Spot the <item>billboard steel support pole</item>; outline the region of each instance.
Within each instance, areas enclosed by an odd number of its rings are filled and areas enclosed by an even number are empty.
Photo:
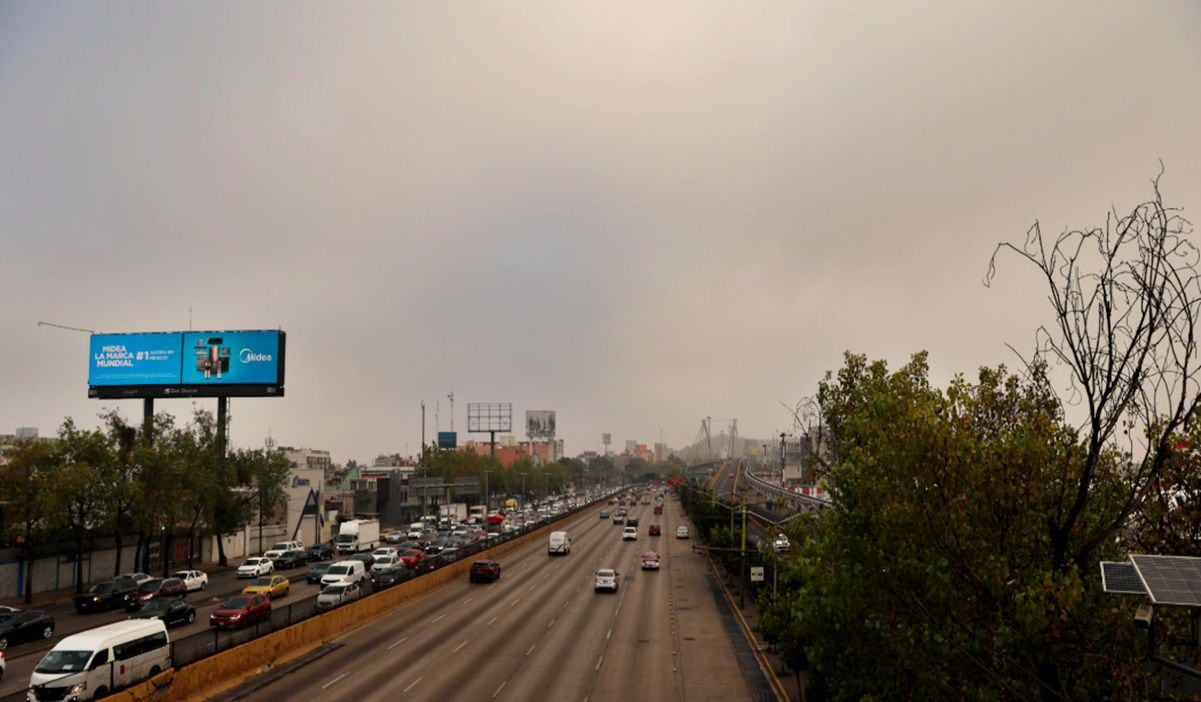
[[[143,434],[149,441],[153,440],[154,399],[149,397],[144,399],[143,418]]]

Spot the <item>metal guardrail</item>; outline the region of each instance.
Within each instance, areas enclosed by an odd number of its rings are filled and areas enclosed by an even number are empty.
[[[751,487],[761,494],[771,498],[783,499],[790,508],[799,511],[803,510],[824,509],[830,507],[831,503],[828,499],[802,494],[790,489],[764,480],[747,471],[742,471]]]

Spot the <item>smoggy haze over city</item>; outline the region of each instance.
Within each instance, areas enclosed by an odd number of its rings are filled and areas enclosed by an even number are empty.
[[[233,445],[259,447],[269,432],[280,444],[328,449],[339,462],[419,449],[423,398],[431,438],[439,400],[442,430],[450,429],[448,393],[455,393],[455,427],[463,438],[467,402],[509,401],[519,420],[526,410],[555,410],[568,455],[600,448],[600,435],[683,446],[695,438],[702,417],[737,418],[742,436],[764,437],[791,426],[787,411],[851,350],[898,365],[925,348],[937,381],[1016,358],[1005,344],[1027,349],[1050,311],[1033,270],[1006,257],[991,288],[982,283],[995,244],[1021,240],[1036,219],[1048,233],[1093,225],[1148,198],[1162,159],[1164,200],[1195,220],[1201,203],[1201,5],[1194,2],[922,3],[688,2],[326,3],[181,4],[22,2],[0,4],[0,382],[0,434],[30,425],[51,436],[66,415],[89,427],[106,406],[138,418],[140,402],[87,399],[88,335],[37,322],[112,332],[282,328],[288,335],[286,398],[232,400]],[[186,417],[193,403],[175,399],[156,406]]]

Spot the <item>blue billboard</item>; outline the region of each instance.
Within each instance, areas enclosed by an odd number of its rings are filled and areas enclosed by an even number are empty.
[[[184,384],[208,385],[217,384],[272,384],[278,382],[281,356],[280,341],[280,331],[234,331],[230,332],[186,332],[182,335],[184,356],[180,381]]]
[[[91,386],[150,385],[176,384],[180,382],[181,353],[179,333],[143,333],[139,334],[98,334],[90,336],[90,363],[88,381]]]
[[[90,341],[89,396],[99,398],[209,396],[283,396],[285,333],[278,330],[242,330],[237,331],[204,331],[115,334],[93,334]]]

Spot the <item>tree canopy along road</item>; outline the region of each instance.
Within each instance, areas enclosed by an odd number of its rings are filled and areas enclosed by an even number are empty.
[[[501,558],[502,578],[491,583],[452,582],[336,639],[304,657],[244,681],[215,699],[270,700],[324,697],[366,702],[401,699],[424,700],[737,700],[772,699],[743,639],[735,637],[718,601],[719,594],[702,555],[692,552],[692,540],[676,540],[675,528],[684,523],[678,503],[668,499],[665,515],[654,515],[651,506],[639,505],[627,508],[639,521],[637,540],[622,540],[622,527],[599,517],[599,506],[565,522],[573,544],[566,557],[549,557],[545,540],[538,539]],[[599,568],[617,568],[620,585],[616,593],[594,592],[594,573]],[[663,557],[659,571],[640,569],[640,555],[652,549]],[[647,536],[649,524],[660,524],[663,536]]]

